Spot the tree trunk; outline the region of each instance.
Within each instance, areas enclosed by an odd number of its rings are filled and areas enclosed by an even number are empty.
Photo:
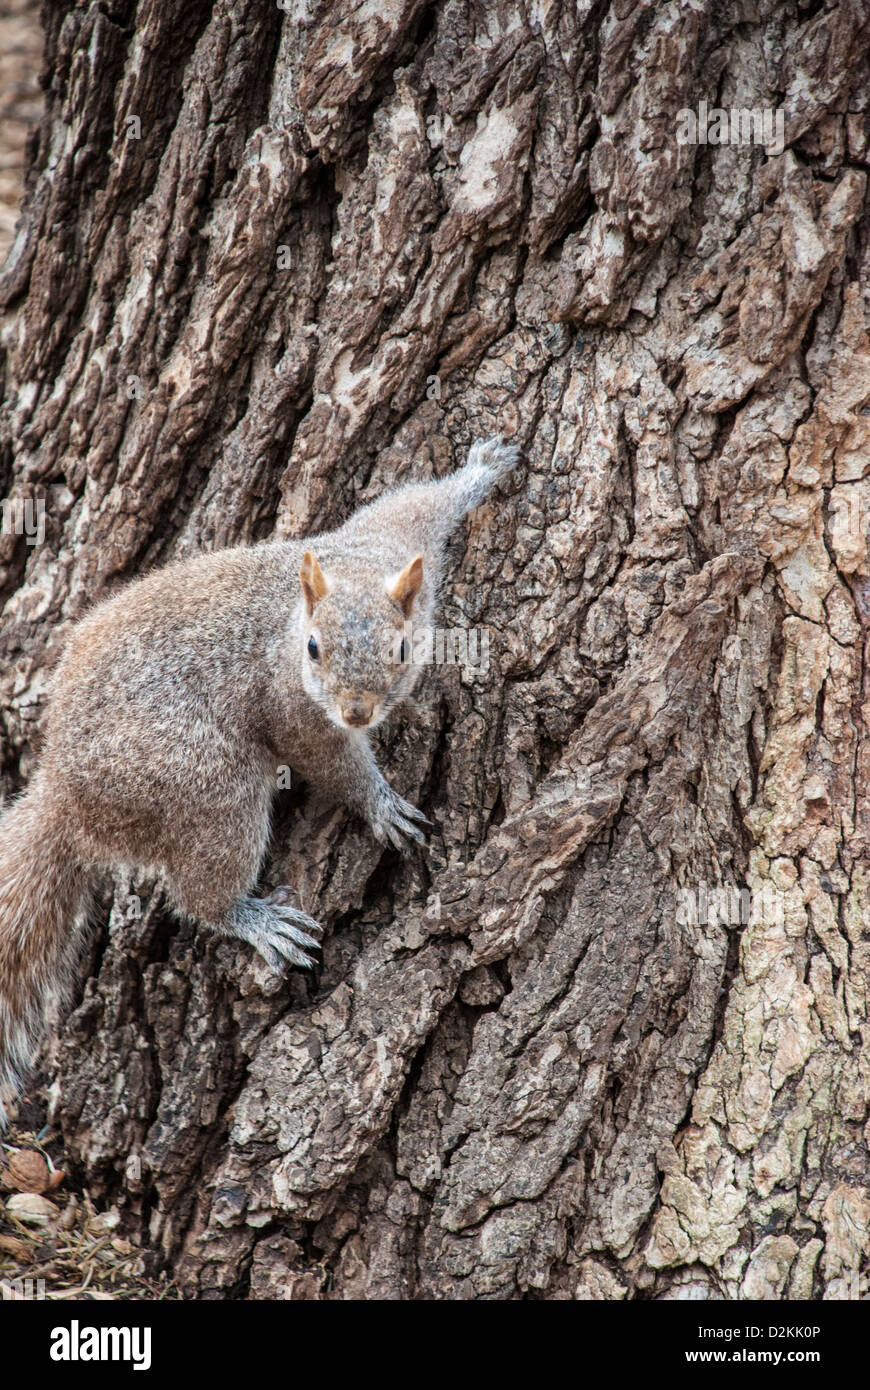
[[[408,861],[380,850],[362,825],[297,788],[281,794],[266,884],[291,881],[327,929],[321,974],[277,979],[245,945],[217,941],[172,917],[153,883],[118,881],[106,896],[76,1005],[45,1058],[67,1150],[90,1189],[142,1229],[189,1296],[229,1298],[843,1298],[867,1296],[870,1202],[867,626],[870,408],[867,1],[668,5],[456,0],[271,5],[264,0],[62,2],[45,6],[47,107],[34,152],[26,214],[3,274],[5,377],[0,492],[43,504],[45,534],[0,537],[5,787],[12,792],[32,770],[49,678],[72,622],[118,584],[173,555],[332,527],[392,483],[450,472],[477,434],[514,433],[525,463],[457,538],[441,623],[487,633],[489,664],[437,666],[382,743],[386,774],[436,823],[428,850]],[[680,112],[705,102],[732,117],[729,144],[678,142]],[[735,107],[784,112],[784,150],[734,137]]]

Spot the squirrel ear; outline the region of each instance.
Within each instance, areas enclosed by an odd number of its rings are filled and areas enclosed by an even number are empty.
[[[421,587],[423,575],[423,564],[422,555],[418,555],[408,563],[397,577],[388,579],[387,584],[387,591],[390,598],[399,605],[406,619],[410,616],[414,601]]]
[[[315,605],[328,593],[328,585],[324,575],[315,557],[311,551],[306,551],[302,558],[300,570],[300,579],[308,617],[312,615]]]

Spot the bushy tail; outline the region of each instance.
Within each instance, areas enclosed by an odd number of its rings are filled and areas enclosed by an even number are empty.
[[[46,1006],[52,997],[66,998],[74,971],[78,944],[75,917],[86,903],[89,876],[75,855],[58,817],[51,811],[46,788],[37,775],[30,789],[0,817],[0,1130],[8,1121],[2,1098],[4,1090],[18,1094],[33,1060],[43,1029]]]
[[[443,480],[441,486],[447,487],[455,504],[457,522],[460,517],[483,501],[495,485],[516,466],[519,456],[519,447],[515,444],[507,443],[497,436],[485,441],[477,439],[471,447],[465,465],[447,479]]]
[[[478,440],[472,445],[465,465],[446,477],[423,483],[409,483],[388,491],[353,515],[341,530],[330,536],[334,554],[341,556],[352,553],[356,548],[370,555],[382,536],[387,540],[400,538],[407,554],[418,550],[424,554],[424,569],[436,593],[440,583],[447,540],[467,512],[484,500],[496,484],[517,465],[519,448],[496,437],[486,441]]]

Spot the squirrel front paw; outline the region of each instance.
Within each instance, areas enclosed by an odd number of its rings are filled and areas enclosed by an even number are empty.
[[[320,930],[319,924],[307,914],[288,905],[286,899],[293,891],[281,886],[264,899],[245,895],[234,907],[231,917],[232,934],[252,945],[276,973],[282,973],[287,962],[310,969],[315,963],[300,947],[305,946],[319,950],[319,942],[308,932]]]
[[[377,790],[370,805],[368,817],[371,828],[377,840],[383,844],[390,843],[403,853],[410,853],[413,841],[425,846],[425,837],[420,827],[420,823],[427,826],[431,824],[421,811],[396,793],[385,781]]]

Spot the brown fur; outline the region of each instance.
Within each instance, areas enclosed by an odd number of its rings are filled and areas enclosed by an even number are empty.
[[[375,764],[363,727],[376,725],[410,691],[420,672],[396,659],[393,636],[414,613],[415,626],[432,622],[449,531],[515,461],[516,450],[492,441],[474,446],[467,467],[440,482],[414,485],[387,493],[335,532],[310,541],[279,542],[209,554],[173,564],[142,579],[94,610],[75,630],[55,678],[40,766],[27,793],[0,819],[0,1086],[18,1087],[32,1060],[49,994],[66,991],[77,940],[73,919],[85,913],[91,879],[100,868],[123,867],[161,873],[176,909],[219,933],[249,941],[274,967],[308,963],[316,922],[287,905],[250,896],[267,847],[277,767],[283,763],[366,818],[379,839],[399,845],[422,840],[420,813],[392,791]],[[315,632],[317,660],[309,654]]]

